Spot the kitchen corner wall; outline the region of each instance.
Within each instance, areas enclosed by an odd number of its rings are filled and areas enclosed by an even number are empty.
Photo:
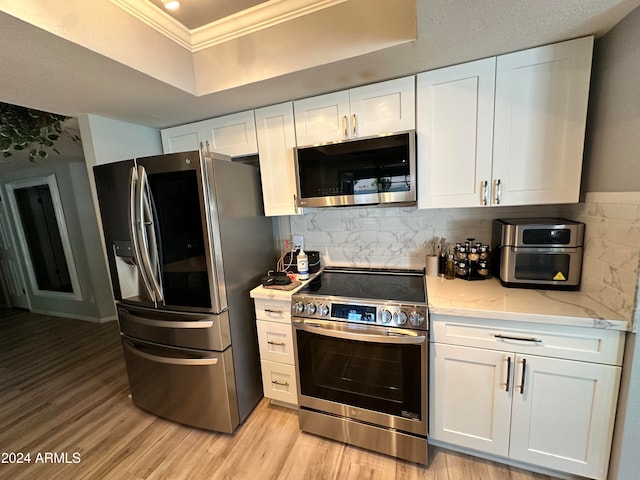
[[[278,245],[284,245],[280,239],[289,238],[291,234],[302,234],[305,239],[305,250],[319,250],[323,265],[424,269],[425,243],[434,237],[445,237],[449,243],[463,242],[471,236],[477,242],[490,244],[492,220],[496,218],[558,216],[558,206],[547,206],[515,207],[489,207],[421,210],[414,207],[346,207],[311,210],[303,215],[288,217],[290,224],[280,226]]]
[[[639,291],[638,282],[640,270],[640,192],[591,192],[586,194],[586,201],[577,205],[565,206],[561,208],[562,215],[584,223],[586,235],[583,263],[582,291],[600,303],[615,311],[627,319],[634,322],[635,330],[640,322],[640,312],[637,308]]]

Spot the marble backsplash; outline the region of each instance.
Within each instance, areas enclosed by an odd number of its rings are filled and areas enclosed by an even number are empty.
[[[414,207],[351,207],[308,210],[303,216],[280,217],[276,227],[277,244],[283,248],[285,239],[291,238],[292,233],[304,236],[306,250],[316,250],[320,252],[323,265],[399,268],[424,268],[425,243],[434,237],[445,237],[452,245],[471,237],[482,243],[490,243],[492,219],[497,218],[558,216],[584,222],[586,226],[585,250],[581,290],[596,300],[638,325],[640,314],[637,308],[640,255],[640,192],[624,193],[588,193],[585,202],[574,205],[555,205],[543,206],[437,209],[420,210]]]
[[[640,323],[639,297],[640,249],[640,192],[591,192],[586,195],[585,201],[575,205],[567,205],[560,208],[560,215],[585,223],[585,242],[581,291],[585,293],[600,303],[615,311],[633,323],[636,328]]]
[[[464,242],[469,236],[482,243],[490,243],[492,219],[496,218],[558,216],[558,206],[468,208],[420,210],[414,207],[392,207],[352,207],[317,209],[298,216],[288,217],[290,224],[281,229],[280,239],[288,238],[292,234],[304,235],[306,250],[319,250],[324,265],[399,268],[423,268],[425,260],[425,243],[435,237],[445,237],[449,243]]]

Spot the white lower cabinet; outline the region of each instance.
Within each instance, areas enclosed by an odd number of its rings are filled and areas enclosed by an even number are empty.
[[[471,332],[474,328],[466,329],[468,321],[444,321],[433,328],[434,338],[431,349],[430,439],[545,468],[596,479],[606,479],[621,369],[620,364],[624,332],[598,332],[594,329],[558,327],[558,332],[547,325],[541,334],[530,324],[513,332],[495,326],[493,339],[458,336],[462,343],[494,342],[489,348],[441,343],[450,339],[446,332]],[[554,358],[561,349],[555,340],[559,337],[565,337],[569,346],[588,338],[600,338],[601,351],[616,352],[610,364]],[[477,325],[485,331],[493,327],[484,320]]]
[[[295,360],[290,311],[291,307],[291,298],[286,299],[268,300],[255,298],[258,340],[260,355],[264,396],[282,403],[294,406],[298,405],[297,396],[297,385],[295,371]]]

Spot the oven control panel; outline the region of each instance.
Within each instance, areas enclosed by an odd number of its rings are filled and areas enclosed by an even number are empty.
[[[388,303],[359,303],[316,297],[304,296],[298,297],[294,296],[292,302],[292,313],[293,317],[318,318],[328,320],[342,321],[414,329],[427,330],[428,325],[427,318],[427,307],[423,305],[415,305]]]

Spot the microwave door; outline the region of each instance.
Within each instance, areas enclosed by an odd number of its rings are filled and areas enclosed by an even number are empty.
[[[145,269],[150,275],[152,288],[159,307],[174,310],[215,313],[221,311],[212,259],[212,247],[209,232],[206,195],[207,188],[203,176],[203,167],[199,152],[195,151],[136,159],[144,174],[146,195],[142,195],[142,212],[146,223],[141,239],[146,251]]]

